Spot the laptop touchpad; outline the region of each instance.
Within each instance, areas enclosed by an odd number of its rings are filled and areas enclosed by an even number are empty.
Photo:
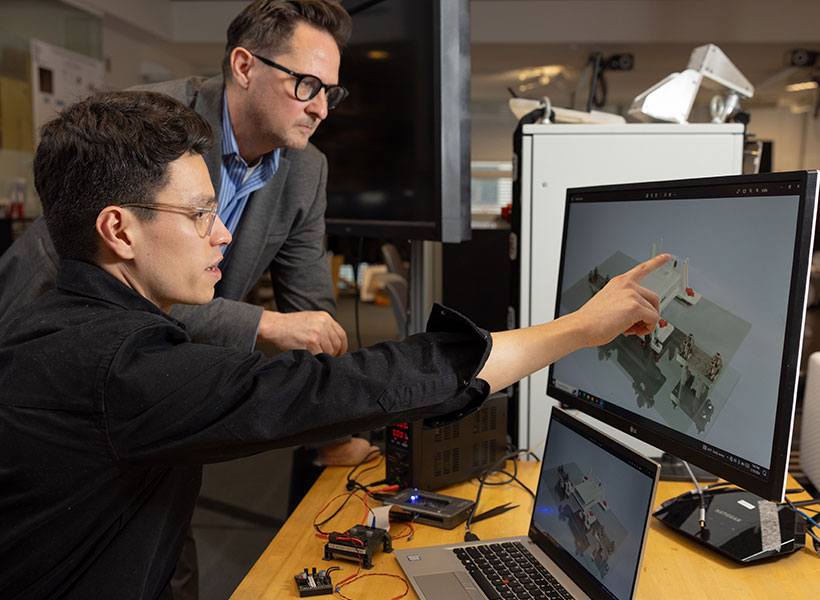
[[[474,589],[470,591],[466,590],[456,574],[452,573],[444,573],[418,576],[414,577],[415,582],[426,598],[432,599],[445,598],[449,600],[472,600],[485,598],[479,591]],[[472,579],[467,574],[467,576],[472,584]]]

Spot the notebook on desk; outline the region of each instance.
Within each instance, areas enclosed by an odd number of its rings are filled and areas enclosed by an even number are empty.
[[[506,598],[592,599],[625,600],[634,598],[659,474],[658,464],[557,408],[553,407],[528,535],[494,540],[398,550],[394,554],[421,600],[492,600]]]

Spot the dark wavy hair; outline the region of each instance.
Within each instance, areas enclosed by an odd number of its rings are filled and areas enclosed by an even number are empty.
[[[68,107],[42,128],[40,141],[34,157],[34,181],[43,206],[44,216],[51,238],[60,257],[95,262],[99,241],[95,226],[97,216],[106,206],[130,203],[152,203],[157,192],[169,183],[168,165],[189,152],[202,155],[211,147],[213,138],[211,127],[201,115],[165,94],[145,91],[100,92]],[[155,217],[153,211],[139,211],[139,217],[148,220]]]
[[[333,0],[255,0],[242,11],[231,23],[227,31],[227,41],[222,66],[223,76],[227,82],[231,76],[230,56],[235,47],[243,47],[254,53],[270,57],[288,51],[292,35],[296,25],[302,21],[331,35],[340,49],[346,44],[350,37],[352,25],[350,16],[340,4]]]

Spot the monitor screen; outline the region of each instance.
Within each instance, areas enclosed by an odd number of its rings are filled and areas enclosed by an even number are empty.
[[[343,0],[342,5],[350,12],[353,22],[352,37],[342,53],[340,81],[351,93],[326,119],[311,140],[328,157],[328,167],[326,224],[328,233],[458,242],[470,238],[469,158],[470,154],[469,105],[470,60],[469,41],[469,6],[467,0]]]
[[[641,283],[660,295],[660,320],[652,334],[642,337],[620,335],[607,345],[579,350],[550,367],[547,394],[678,457],[703,468],[765,498],[780,500],[783,494],[790,447],[817,196],[817,172],[798,172],[573,189],[568,189],[556,316],[576,310],[611,278],[662,251],[674,257]]]

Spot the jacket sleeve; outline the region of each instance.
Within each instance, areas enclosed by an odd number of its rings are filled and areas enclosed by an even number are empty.
[[[256,336],[263,311],[262,307],[239,301],[222,298],[216,298],[204,305],[175,305],[169,314],[184,324],[187,332],[194,342],[221,346],[247,352],[253,350],[256,342]]]
[[[272,358],[187,342],[183,331],[170,325],[156,324],[127,335],[113,357],[100,384],[101,412],[112,456],[123,464],[177,464],[219,462],[277,447],[291,446],[400,422],[439,415],[459,418],[479,408],[489,392],[489,385],[476,377],[490,353],[491,336],[454,311],[436,306],[440,313],[433,325],[438,331],[412,336],[401,342],[387,342],[338,357],[322,354],[314,356],[305,351],[291,351]]]
[[[270,270],[277,310],[284,312],[290,312],[310,310],[324,310],[335,316],[336,306],[327,252],[324,250],[323,239],[325,232],[326,186],[328,169],[326,157],[320,153],[321,158],[318,177],[312,199],[298,219],[294,223],[286,239],[270,265]],[[292,173],[290,179],[299,179],[299,173]],[[287,188],[282,197],[288,198]]]

